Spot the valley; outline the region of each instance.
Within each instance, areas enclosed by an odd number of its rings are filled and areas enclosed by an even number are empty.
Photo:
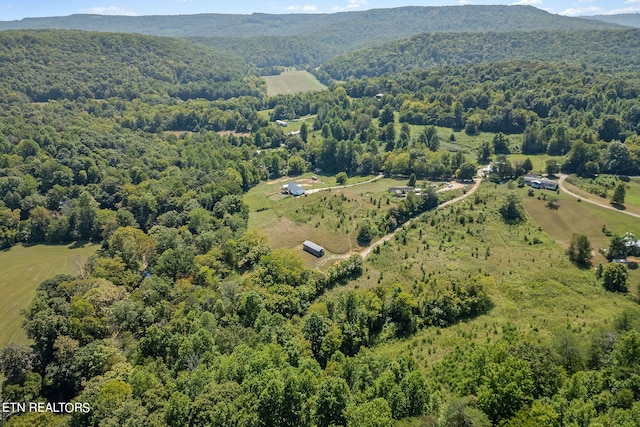
[[[300,426],[317,427],[502,426],[631,426],[640,423],[640,221],[640,47],[637,29],[611,22],[554,15],[530,6],[469,6],[409,7],[334,14],[134,16],[73,16],[0,22],[0,169],[0,366],[3,402],[85,402],[91,410],[68,413],[2,413],[1,424],[9,426]]]

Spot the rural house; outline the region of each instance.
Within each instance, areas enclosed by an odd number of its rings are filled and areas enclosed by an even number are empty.
[[[528,174],[524,177],[525,184],[530,186],[536,189],[546,189],[554,191],[558,189],[558,181],[545,178],[536,175]]]
[[[305,192],[304,188],[303,188],[297,184],[291,182],[286,184],[282,185],[282,193],[285,194],[289,194],[295,197],[300,196],[305,194]]]

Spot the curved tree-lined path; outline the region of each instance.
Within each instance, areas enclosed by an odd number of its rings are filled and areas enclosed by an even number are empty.
[[[374,248],[384,243],[394,237],[396,233],[408,226],[415,221],[419,220],[419,219],[424,213],[409,220],[392,232],[373,242],[366,248],[359,252],[353,252],[345,254],[336,254],[328,256],[321,261],[318,265],[318,269],[331,261],[345,259],[354,254],[360,254],[364,259],[371,254]],[[438,205],[435,209],[439,209],[456,203],[464,199],[474,193],[480,185],[482,179],[479,177],[473,180],[473,186],[464,194],[448,201]],[[440,191],[446,191],[449,189],[444,189]]]
[[[588,196],[582,196],[575,193],[570,190],[566,187],[564,182],[567,177],[565,174],[561,174],[558,183],[560,189],[567,194],[578,199],[598,206],[607,209],[611,210],[638,218],[640,218],[640,214],[635,213],[624,210],[618,209],[606,203],[603,203]]]

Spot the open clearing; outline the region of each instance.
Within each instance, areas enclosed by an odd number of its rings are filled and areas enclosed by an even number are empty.
[[[317,175],[315,180],[306,175],[293,178],[282,178],[260,184],[249,191],[245,197],[245,202],[250,207],[249,229],[258,230],[266,235],[270,246],[277,248],[289,248],[299,250],[307,268],[329,267],[329,260],[337,259],[363,250],[357,240],[358,225],[366,218],[375,225],[384,223],[389,207],[397,205],[402,199],[394,196],[388,191],[389,187],[406,185],[407,180],[366,176],[349,178],[346,188],[335,188],[335,177]],[[456,183],[436,183],[420,181],[415,187],[435,186],[437,190],[451,191],[452,197],[463,190],[464,184]],[[296,198],[281,194],[281,185],[287,182],[296,182],[311,192]],[[328,255],[320,260],[302,250],[303,240],[310,240],[324,247]],[[375,241],[383,236],[378,233],[371,241]],[[327,191],[312,192],[323,188]]]
[[[546,190],[537,190],[532,197],[524,196],[527,210],[534,220],[544,231],[564,248],[568,248],[573,233],[579,233],[587,236],[595,251],[602,247],[608,247],[610,238],[602,232],[603,225],[613,232],[622,235],[626,232],[638,233],[640,229],[640,221],[630,216],[602,208],[587,202],[579,202],[575,198],[563,193],[559,194]],[[557,198],[557,209],[551,209],[547,207],[547,201],[543,200],[542,196]],[[599,253],[595,262],[607,262]]]
[[[398,180],[380,179],[376,181],[352,187],[323,191],[294,198],[281,194],[281,184],[287,182],[296,182],[308,189],[313,188],[324,188],[335,185],[335,179],[319,176],[317,180],[309,180],[305,176],[292,179],[281,179],[258,185],[247,194],[245,201],[250,207],[249,229],[259,230],[266,235],[272,247],[299,248],[305,259],[307,254],[302,251],[301,243],[305,240],[311,240],[321,245],[331,254],[345,254],[359,249],[356,239],[357,222],[366,216],[373,221],[387,212],[389,204],[397,202],[388,191],[388,186],[401,185]],[[308,267],[315,266],[317,259],[309,254]],[[370,177],[362,177],[362,181]]]
[[[378,286],[393,287],[400,285],[410,292],[420,283],[436,278],[447,281],[456,280],[463,282],[473,277],[480,277],[495,306],[486,314],[445,328],[431,327],[420,330],[414,337],[382,343],[377,349],[390,357],[410,353],[427,372],[451,352],[476,345],[484,345],[512,333],[532,342],[549,345],[560,331],[568,331],[587,343],[588,331],[611,322],[625,309],[638,310],[632,291],[627,295],[609,293],[595,281],[595,271],[578,269],[569,262],[563,249],[543,226],[554,223],[557,214],[569,215],[568,203],[580,204],[566,199],[560,199],[560,210],[549,213],[543,200],[527,200],[527,205],[537,203],[541,209],[537,219],[514,225],[505,224],[497,213],[503,196],[508,190],[506,185],[494,187],[493,183],[483,182],[477,194],[448,207],[429,212],[407,229],[406,238],[393,238],[365,260],[363,276],[346,285],[329,291],[328,296],[354,289],[374,289]],[[569,222],[565,231],[569,236],[586,222],[596,222],[594,233],[601,233],[600,228],[606,221],[594,207],[582,202],[571,215],[590,215],[586,220]],[[611,228],[625,229],[627,217],[611,219]],[[558,225],[555,234],[566,227]],[[517,189],[527,198],[525,189]],[[549,190],[548,195],[557,195]]]
[[[286,71],[279,75],[275,76],[267,76],[261,77],[267,82],[267,95],[271,96],[291,94],[313,91],[320,91],[326,89],[326,86],[321,83],[311,74],[305,71],[293,70],[295,71]]]
[[[27,338],[21,326],[22,322],[21,310],[28,307],[35,295],[36,289],[41,282],[58,274],[75,274],[80,266],[85,264],[89,256],[96,252],[99,245],[87,244],[80,247],[76,247],[72,245],[39,245],[27,247],[21,246],[13,246],[10,250],[0,251],[0,293],[3,297],[0,301],[0,347],[12,342],[27,342]]]
[[[593,265],[604,264],[608,262],[604,256],[599,253],[599,248],[608,248],[611,238],[603,233],[603,226],[614,234],[623,235],[628,231],[640,236],[640,221],[636,218],[614,210],[606,209],[585,201],[580,202],[573,197],[564,193],[557,194],[546,190],[536,190],[534,197],[524,196],[527,211],[539,226],[564,249],[568,248],[573,233],[584,234],[588,239],[593,249]],[[634,292],[640,275],[639,270],[630,270],[630,287]],[[557,198],[557,209],[551,209],[546,206],[547,202],[543,199],[543,194],[548,200],[551,196]]]

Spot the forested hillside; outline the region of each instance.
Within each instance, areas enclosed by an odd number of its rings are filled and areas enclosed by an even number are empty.
[[[20,21],[0,22],[0,30],[13,29],[70,29],[90,31],[128,32],[171,37],[189,37],[202,44],[219,47],[242,56],[246,63],[254,64],[261,68],[273,66],[318,66],[328,59],[360,48],[373,46],[423,33],[445,32],[525,31],[548,30],[576,31],[603,28],[612,28],[616,25],[597,21],[554,15],[530,6],[480,6],[467,5],[451,7],[407,7],[332,14],[297,14],[275,15],[262,14],[244,15],[227,15],[211,14],[176,16],[150,16],[130,17],[120,16],[74,15],[66,17],[24,19]]]
[[[29,18],[18,21],[0,21],[0,30],[17,29],[69,29],[90,31],[136,33],[174,37],[233,37],[286,36],[331,33],[350,35],[360,42],[369,36],[376,42],[423,32],[450,31],[484,31],[499,28],[505,31],[550,29],[565,30],[580,30],[612,27],[616,25],[603,22],[555,15],[530,6],[489,6],[466,5],[442,7],[407,7],[325,14],[287,14],[275,15],[258,13],[249,15],[211,14],[164,16],[133,16],[73,15],[65,17]]]
[[[73,31],[9,31],[0,33],[0,69],[3,77],[0,83],[0,97],[3,102],[22,100],[41,102],[57,99],[96,98],[117,97],[123,99],[150,97],[189,99],[197,98],[214,99],[246,95],[260,95],[260,89],[249,77],[249,68],[231,53],[219,51],[213,48],[199,47],[182,40],[123,34],[103,34]]]
[[[419,68],[423,69],[517,59],[551,61],[582,64],[601,67],[605,70],[637,68],[640,61],[640,31],[634,29],[624,30],[590,31],[582,32],[547,31],[498,33],[490,32],[473,34],[461,33],[445,33],[423,34],[407,39],[353,52],[331,60],[322,65],[316,73],[325,82],[330,79],[345,80],[350,77],[374,76]]]
[[[309,25],[308,39],[281,37],[277,42],[305,52],[297,59],[288,52],[269,60],[273,38],[248,38],[243,49],[227,38],[219,50],[182,40],[137,35],[60,30],[0,31],[0,246],[96,242],[101,250],[73,275],[54,276],[38,285],[36,297],[22,313],[28,343],[11,343],[0,349],[3,402],[50,402],[59,410],[3,410],[1,422],[9,426],[131,426],[350,427],[549,426],[632,426],[640,424],[640,316],[637,273],[630,255],[628,264],[607,261],[632,254],[626,232],[640,234],[638,220],[625,214],[624,204],[605,210],[561,192],[524,187],[528,172],[569,173],[578,182],[603,178],[628,192],[627,204],[640,206],[640,185],[627,175],[640,174],[640,79],[636,30],[424,34],[329,62],[320,74],[334,80],[327,90],[269,97],[253,66],[283,66],[282,61],[321,62],[327,53],[313,51],[308,42],[323,29],[310,23],[371,16],[383,19],[384,10],[368,15],[293,16],[299,26]],[[496,12],[519,11],[560,24],[572,22],[529,7],[395,8],[394,14],[416,14],[434,24],[522,28],[523,21]],[[307,235],[289,235],[303,227],[358,243],[319,259],[300,248]],[[287,26],[283,16],[231,17],[225,25],[241,28],[245,18],[272,32]],[[295,198],[282,193],[282,184],[297,180],[320,191]],[[269,215],[279,226],[271,243],[257,214]],[[391,38],[397,20],[371,27]],[[609,247],[592,247],[582,229],[608,243]],[[345,25],[338,37],[347,39],[354,29]],[[488,176],[472,181],[480,167]],[[258,59],[245,64],[250,48]]]
[[[591,19],[614,24],[618,25],[622,25],[632,27],[640,27],[640,14],[636,13],[634,14],[628,13],[630,14],[604,15],[596,15],[592,16],[584,17],[584,19]]]

